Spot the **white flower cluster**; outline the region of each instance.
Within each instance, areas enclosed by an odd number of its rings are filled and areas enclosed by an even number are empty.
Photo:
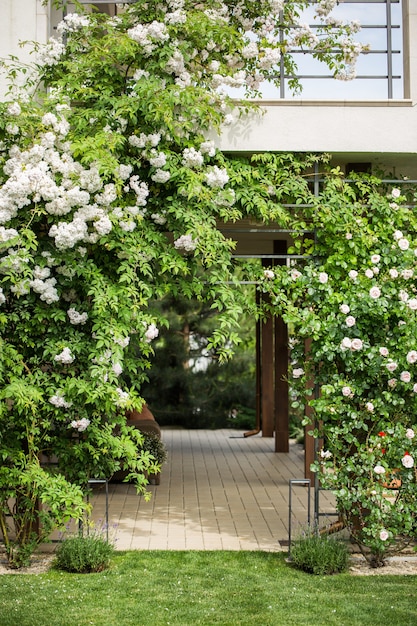
[[[81,324],[81,325],[85,324],[88,319],[88,314],[85,312],[81,313],[77,312],[74,308],[70,308],[69,310],[68,308],[67,314],[69,318],[71,324],[76,325]]]
[[[64,396],[63,396],[62,392],[58,391],[57,393],[49,398],[49,402],[58,408],[69,408],[72,406],[72,402],[68,402],[66,401]]]
[[[129,400],[129,393],[125,391],[124,391],[120,388],[116,388],[116,391],[118,395],[117,404],[119,406],[125,406]]]
[[[144,55],[147,56],[151,55],[158,43],[163,43],[169,39],[169,34],[165,24],[155,20],[149,24],[138,24],[127,31],[128,36],[139,44],[143,50]]]
[[[174,247],[177,249],[181,250],[185,250],[186,252],[190,252],[196,249],[197,244],[197,240],[194,240],[190,234],[186,234],[188,235],[183,235],[174,241]]]
[[[75,359],[75,358],[72,354],[70,348],[66,347],[62,350],[62,352],[56,355],[55,354],[54,360],[63,364],[71,364]]]
[[[163,184],[165,183],[170,179],[171,175],[169,171],[160,169],[157,169],[155,173],[151,175],[151,178],[154,182]]]
[[[113,338],[114,343],[115,343],[123,348],[127,347],[129,345],[130,341],[130,337],[128,335],[127,337],[119,338]]]
[[[89,421],[87,418],[83,418],[78,420],[73,420],[70,425],[71,427],[75,429],[79,432],[81,432],[85,431],[90,424],[90,419]]]
[[[75,13],[68,13],[64,18],[57,26],[57,32],[60,37],[66,33],[72,32],[76,32],[89,25],[89,20],[88,16],[82,16]]]
[[[33,280],[29,281],[29,285],[33,290],[36,293],[40,294],[40,299],[44,301],[48,304],[50,304],[59,300],[59,295],[55,286],[57,282],[55,278],[50,276],[50,269],[47,267],[42,268],[36,265],[33,271]]]
[[[156,147],[159,143],[161,139],[161,133],[156,133],[147,135],[141,132],[140,135],[133,135],[129,136],[128,140],[131,145],[136,148],[144,148],[149,145],[149,146]]]
[[[18,102],[14,102],[10,104],[9,104],[7,108],[7,113],[11,116],[19,116],[21,112],[21,108]]]
[[[165,166],[167,162],[167,159],[165,153],[161,152],[158,153],[155,149],[151,151],[151,156],[149,159],[149,161],[152,166],[157,168],[161,168]]]
[[[47,44],[39,47],[37,57],[37,61],[39,65],[43,66],[48,66],[50,67],[57,64],[60,60],[65,51],[65,45],[60,41],[54,38],[50,38]]]
[[[150,324],[147,328],[145,332],[145,338],[147,342],[151,342],[153,339],[157,338],[159,334],[159,330],[158,329],[154,324]]]
[[[328,16],[329,14],[334,8],[338,2],[338,0],[320,0],[315,7],[315,11],[317,15],[321,17],[324,16]]]
[[[196,149],[192,147],[190,148],[186,148],[183,150],[182,161],[182,165],[191,169],[194,168],[200,168],[204,162],[204,158],[201,152],[196,150]]]
[[[206,177],[206,181],[209,187],[213,188],[217,187],[222,188],[226,185],[229,180],[229,177],[226,169],[216,166],[212,166],[207,172],[205,176]]]

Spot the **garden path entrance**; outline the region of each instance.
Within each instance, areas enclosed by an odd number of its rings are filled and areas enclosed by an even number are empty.
[[[289,453],[274,454],[274,440],[257,435],[246,439],[241,431],[225,429],[217,430],[188,430],[180,428],[167,427],[162,429],[162,438],[168,449],[168,459],[162,470],[160,484],[148,486],[153,496],[149,502],[137,495],[132,484],[109,484],[109,527],[115,526],[117,549],[218,550],[254,550],[277,551],[287,549],[289,480],[302,478],[304,474],[304,453],[301,445],[290,440]],[[297,486],[292,495],[293,530],[307,521],[307,488]],[[105,519],[105,490],[96,487],[92,499],[94,520]],[[334,510],[325,494],[320,503],[322,508],[328,506],[329,511]]]

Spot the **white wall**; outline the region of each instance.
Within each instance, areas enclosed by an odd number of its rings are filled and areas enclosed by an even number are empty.
[[[31,63],[30,46],[21,47],[19,44],[24,41],[37,41],[44,42],[48,39],[49,33],[49,7],[42,4],[41,0],[1,0],[0,39],[0,59],[6,59],[11,55],[18,56],[23,63]],[[0,95],[4,94],[5,86],[5,81],[0,77]]]
[[[264,115],[252,115],[250,119],[234,123],[225,129],[218,144],[224,151],[277,151],[369,153],[406,153],[417,154],[417,108],[412,101],[395,101],[391,100],[372,102],[284,101],[262,102]]]

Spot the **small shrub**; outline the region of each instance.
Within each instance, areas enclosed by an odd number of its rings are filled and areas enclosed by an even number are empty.
[[[314,531],[310,530],[293,542],[291,548],[291,562],[300,570],[317,575],[327,575],[339,573],[345,571],[347,568],[349,556],[347,545],[341,541],[333,537],[326,535],[323,536]]]
[[[64,539],[58,548],[56,554],[56,560],[55,565],[59,569],[74,573],[84,573],[99,572],[107,569],[110,563],[110,559],[114,552],[114,546],[104,538],[96,534],[88,536],[81,536],[71,537]]]

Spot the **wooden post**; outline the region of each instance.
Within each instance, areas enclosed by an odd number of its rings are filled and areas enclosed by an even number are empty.
[[[289,396],[288,373],[288,328],[284,321],[281,317],[274,317],[275,351],[274,350],[275,373],[275,452],[280,452],[285,453],[289,452]],[[287,255],[287,242],[283,240],[274,240],[274,254]],[[274,259],[274,265],[286,265],[286,258]]]
[[[261,365],[262,387],[262,398],[261,402],[262,408],[262,437],[272,437],[274,432],[274,366],[273,368],[274,350],[273,317],[269,314],[266,320],[262,325],[261,332]]]
[[[287,377],[288,377],[288,330],[283,318],[275,318],[275,451],[285,453],[289,452],[289,393]]]

